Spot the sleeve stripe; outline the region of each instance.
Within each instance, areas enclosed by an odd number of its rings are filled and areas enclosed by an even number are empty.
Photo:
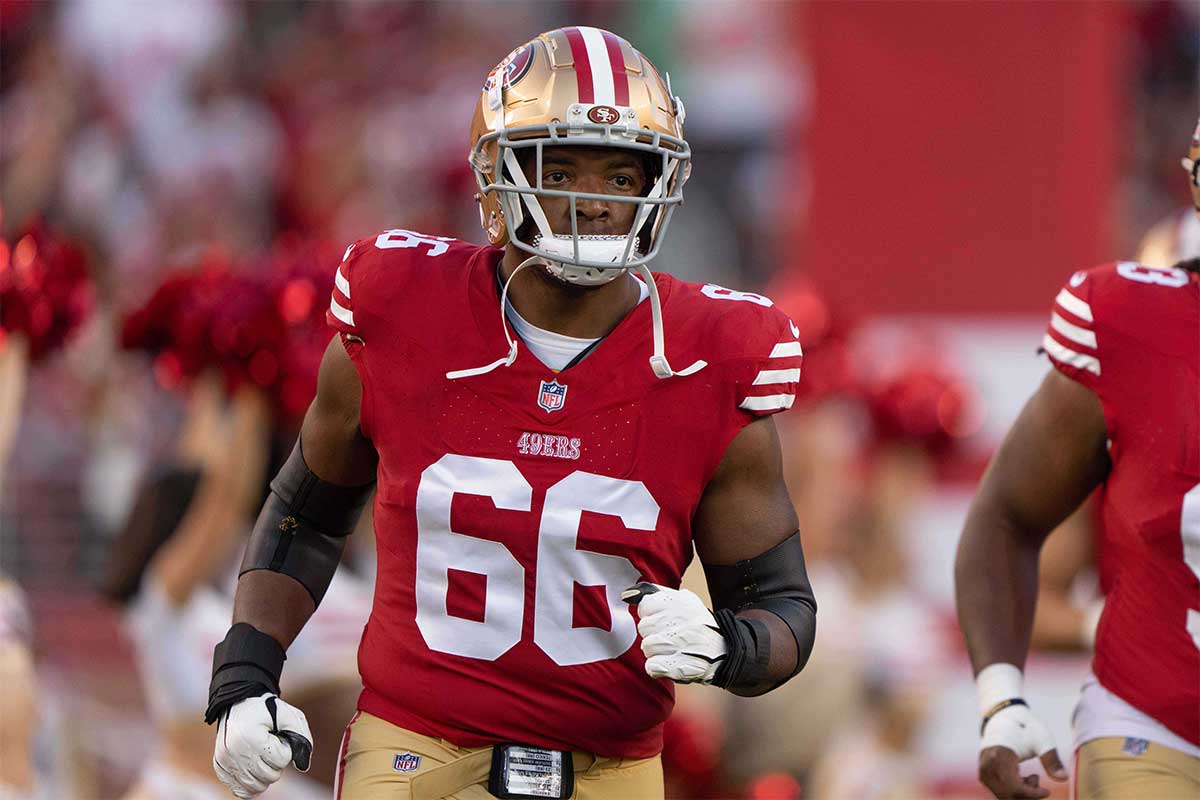
[[[354,325],[353,312],[345,308],[340,305],[335,298],[331,298],[330,310],[334,317],[346,324],[352,326]]]
[[[778,358],[792,356],[803,356],[801,344],[797,341],[779,343],[775,345],[770,354],[769,358]]]
[[[335,274],[335,283],[338,290],[349,300],[351,296],[350,293],[350,286],[348,280],[344,277],[340,268],[340,266]]]
[[[752,385],[792,383],[798,381],[801,373],[799,368],[794,369],[764,370],[759,372],[754,380]]]
[[[349,257],[355,246],[356,242],[349,245],[346,249],[343,256],[342,262],[345,262]]]
[[[1056,298],[1056,302],[1073,315],[1089,322],[1093,322],[1093,316],[1089,304],[1069,292],[1065,288],[1060,290]]]
[[[793,394],[778,394],[766,396],[753,396],[745,398],[740,405],[739,408],[751,411],[770,411],[787,409],[791,407],[795,398]]]
[[[1048,334],[1043,337],[1042,346],[1053,360],[1077,368],[1087,370],[1098,376],[1101,372],[1099,360],[1094,357],[1076,352],[1060,344]]]
[[[1060,334],[1074,342],[1093,349],[1097,349],[1097,340],[1094,332],[1086,328],[1075,325],[1065,320],[1056,312],[1052,312],[1051,327]]]

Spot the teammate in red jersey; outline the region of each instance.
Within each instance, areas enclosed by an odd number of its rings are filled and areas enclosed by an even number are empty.
[[[956,565],[959,616],[977,676],[983,721],[979,779],[998,797],[1045,797],[1035,775],[1020,778],[1018,762],[1037,756],[1053,778],[1067,777],[1049,734],[1022,699],[1022,673],[1036,598],[1038,554],[1043,538],[1099,485],[1101,540],[1100,579],[1107,596],[1096,637],[1093,675],[1085,684],[1074,718],[1077,798],[1200,797],[1200,273],[1200,258],[1167,268],[1153,268],[1126,261],[1074,274],[1058,294],[1043,346],[1054,368],[1024,409],[987,471],[967,520]],[[1200,125],[1185,163],[1191,175],[1194,199],[1200,214]]]
[[[471,161],[479,182],[481,219],[491,247],[397,229],[352,244],[339,267],[328,319],[339,333],[325,354],[317,392],[291,460],[278,475],[245,556],[231,632],[217,649],[207,718],[219,722],[214,768],[236,795],[250,798],[272,783],[291,759],[302,767],[312,742],[302,715],[277,696],[284,651],[319,601],[372,479],[379,482],[375,510],[379,565],[373,609],[359,651],[364,693],[342,743],[341,798],[662,797],[662,725],[672,708],[673,681],[709,683],[752,696],[778,686],[802,668],[813,645],[815,613],[771,414],[791,407],[802,357],[795,327],[766,297],[654,275],[647,270],[686,181],[690,154],[682,134],[683,106],[651,63],[625,40],[594,28],[566,28],[545,33],[514,51],[488,77],[473,120]],[[715,609],[678,587],[694,546],[704,564]]]

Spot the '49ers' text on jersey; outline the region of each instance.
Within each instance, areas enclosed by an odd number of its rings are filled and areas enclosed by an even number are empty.
[[[764,297],[654,276],[662,300],[667,357],[676,369],[704,361],[702,369],[660,381],[653,373],[650,303],[643,301],[581,362],[555,373],[522,346],[513,364],[452,379],[447,376],[503,360],[507,347],[501,323],[497,270],[503,251],[405,231],[394,231],[353,244],[338,270],[329,321],[340,332],[363,383],[362,428],[380,453],[375,518],[379,563],[374,605],[358,655],[364,686],[359,708],[400,726],[469,747],[509,741],[632,759],[653,756],[661,750],[661,727],[673,704],[673,683],[646,676],[632,609],[620,600],[620,591],[642,579],[677,588],[692,555],[691,522],[705,488],[732,438],[755,417],[790,408],[800,373],[801,349],[791,322]]]
[[[1100,581],[1107,598],[1097,634],[1093,669],[1101,685],[1194,744],[1200,745],[1200,280],[1195,273],[1123,262],[1076,273],[1058,294],[1043,346],[1056,368],[1093,391],[1100,398],[1105,416],[1112,468],[1100,492]]]

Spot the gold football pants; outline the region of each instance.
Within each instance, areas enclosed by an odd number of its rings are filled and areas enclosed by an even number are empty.
[[[490,800],[487,784],[492,758],[492,747],[467,748],[400,728],[365,712],[358,712],[347,728],[342,740],[336,798],[342,800]],[[571,800],[663,800],[664,788],[660,758],[626,759],[600,757],[576,751],[573,755],[575,787]]]
[[[1134,738],[1107,737],[1091,740],[1078,749],[1076,754],[1075,789],[1073,797],[1079,800],[1188,800],[1200,797],[1200,759],[1156,743]]]

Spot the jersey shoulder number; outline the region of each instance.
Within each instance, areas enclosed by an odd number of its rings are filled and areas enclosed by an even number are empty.
[[[1094,389],[1110,377],[1106,370],[1113,371],[1123,360],[1121,349],[1139,348],[1151,353],[1150,339],[1158,334],[1159,326],[1175,312],[1174,304],[1183,298],[1174,292],[1187,286],[1193,281],[1186,271],[1176,268],[1151,267],[1134,262],[1115,262],[1073,274],[1057,294],[1042,345],[1054,366],[1068,376]]]
[[[392,229],[375,236],[358,240],[348,247],[335,273],[335,285],[327,315],[327,322],[341,333],[364,339],[370,335],[373,320],[395,309],[406,297],[416,296],[414,282],[433,271],[429,268],[457,263],[477,249],[449,237],[435,236],[402,229]]]
[[[695,314],[704,320],[704,357],[712,363],[724,363],[732,380],[734,395],[733,403],[739,411],[752,417],[768,415],[786,410],[793,405],[800,377],[803,352],[797,327],[769,298],[761,294],[730,289],[710,283],[701,285],[685,284]]]

